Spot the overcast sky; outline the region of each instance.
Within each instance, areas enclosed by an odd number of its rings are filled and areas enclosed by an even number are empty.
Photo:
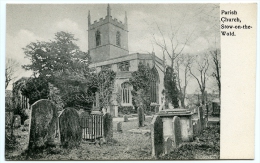
[[[163,39],[157,28],[160,28],[166,40],[171,32],[179,29],[174,41],[176,46],[178,40],[179,44],[177,51],[181,50],[186,39],[190,38],[182,53],[197,54],[202,54],[212,48],[219,48],[220,44],[219,25],[219,12],[218,5],[212,4],[124,4],[110,4],[111,8],[112,17],[124,21],[125,10],[127,12],[129,36],[128,38],[129,46],[129,53],[139,52],[141,53],[154,51],[158,57],[162,58],[162,53],[160,49],[155,43],[152,34],[159,42]],[[65,5],[61,4],[55,5],[51,4],[45,5],[36,4],[32,5],[26,4],[8,4],[6,10],[6,58],[13,58],[20,62],[21,65],[29,63],[29,60],[24,58],[24,54],[22,48],[34,41],[39,40],[47,41],[54,38],[54,33],[61,31],[66,31],[75,34],[75,37],[79,39],[78,44],[83,51],[88,51],[88,37],[87,30],[88,26],[87,21],[88,11],[90,10],[92,23],[102,17],[104,18],[106,15],[107,4],[69,4]],[[197,88],[197,84],[195,80],[191,80],[187,93],[193,93]],[[21,69],[17,73],[18,79],[23,76],[30,76],[32,72],[27,72]]]

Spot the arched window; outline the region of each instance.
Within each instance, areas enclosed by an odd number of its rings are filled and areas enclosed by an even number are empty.
[[[122,88],[121,91],[122,104],[132,104],[132,97],[131,93],[132,85],[130,83],[126,82],[122,84],[121,87]]]
[[[97,30],[95,35],[96,39],[96,46],[100,46],[101,44],[101,35],[99,30]]]
[[[157,68],[153,68],[152,70],[153,76],[153,78],[150,83],[151,88],[150,91],[151,102],[154,103],[159,103],[159,75],[157,70],[155,69]]]
[[[121,40],[120,41],[121,37],[120,39],[121,35],[119,31],[117,31],[116,36],[116,44],[117,46],[121,46],[120,42]]]

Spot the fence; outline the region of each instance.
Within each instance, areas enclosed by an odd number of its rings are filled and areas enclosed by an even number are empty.
[[[89,115],[86,116],[82,117],[81,117],[80,121],[82,130],[82,138],[85,140],[95,140],[103,137],[103,115],[98,115],[93,114]]]

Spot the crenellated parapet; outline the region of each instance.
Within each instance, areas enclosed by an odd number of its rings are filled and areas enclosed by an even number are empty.
[[[109,5],[108,4],[107,10],[107,14],[105,18],[100,18],[99,20],[95,20],[92,24],[91,21],[90,13],[89,11],[88,20],[88,29],[90,30],[98,27],[107,23],[110,23],[122,29],[127,31],[128,30],[127,23],[127,17],[125,12],[125,18],[124,22],[121,21],[115,18],[112,18],[111,14],[111,10]]]

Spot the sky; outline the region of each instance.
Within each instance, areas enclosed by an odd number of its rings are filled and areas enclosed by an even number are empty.
[[[171,47],[169,39],[173,30],[176,32],[173,41],[174,45],[178,45],[175,51],[177,53],[183,48],[182,54],[200,55],[209,52],[209,49],[216,48],[220,48],[219,19],[219,11],[218,4],[114,4],[110,4],[112,17],[124,21],[125,12],[127,13],[128,21],[128,39],[129,53],[146,53],[154,51],[159,58],[162,58],[162,52],[160,48],[156,43],[161,43],[164,37],[169,48]],[[88,25],[88,11],[90,11],[92,24],[96,20],[106,16],[107,10],[107,4],[7,4],[6,11],[6,58],[14,58],[22,65],[31,63],[25,56],[22,49],[31,42],[35,42],[36,40],[43,41],[53,40],[54,33],[61,31],[69,32],[75,35],[79,40],[77,43],[82,51],[88,51],[88,35],[87,31]],[[192,93],[198,89],[198,85],[195,80],[191,78],[188,88],[188,93]],[[23,76],[29,77],[32,73],[19,67],[16,73],[17,79]],[[208,88],[212,87],[213,81],[210,81]],[[12,88],[10,83],[7,89]]]

